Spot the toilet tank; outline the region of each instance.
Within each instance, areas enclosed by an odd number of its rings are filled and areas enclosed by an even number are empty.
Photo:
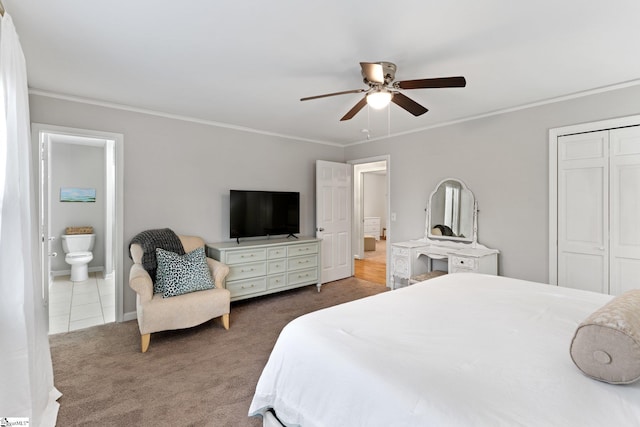
[[[73,235],[61,235],[63,249],[65,253],[80,252],[86,252],[92,250],[95,242],[95,234],[77,234]]]

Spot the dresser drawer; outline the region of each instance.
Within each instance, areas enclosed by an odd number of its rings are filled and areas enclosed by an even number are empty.
[[[317,282],[318,278],[317,272],[317,268],[311,268],[313,269],[301,270],[288,273],[287,277],[287,281],[288,285],[293,285],[306,282],[312,283]]]
[[[318,252],[318,243],[313,243],[311,244],[301,244],[290,246],[288,249],[288,256],[293,256],[309,254],[314,254]]]
[[[226,278],[227,281],[237,280],[242,279],[266,275],[266,262],[255,262],[238,265],[229,265],[229,273]]]
[[[273,259],[282,258],[286,257],[287,254],[286,247],[275,247],[273,248],[269,248],[267,251],[267,259]]]
[[[290,258],[288,260],[288,269],[289,271],[302,269],[312,267],[317,267],[317,255],[308,255],[310,256],[305,256]]]
[[[287,260],[285,259],[275,259],[277,260],[272,260],[267,262],[267,274],[271,275],[272,274],[281,273],[285,272],[286,268]]]
[[[267,289],[274,289],[282,287],[287,285],[286,276],[283,274],[278,275],[268,276],[267,281]]]
[[[228,252],[225,263],[228,265],[265,260],[266,258],[266,249],[249,249],[245,250],[232,251]]]
[[[232,299],[234,297],[265,291],[267,289],[265,277],[256,278],[245,280],[241,280],[229,282],[228,280],[226,283],[226,288],[230,291]]]

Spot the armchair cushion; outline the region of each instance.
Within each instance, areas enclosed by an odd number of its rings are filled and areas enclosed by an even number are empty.
[[[157,269],[157,277],[156,284],[162,293],[164,299],[170,297],[201,290],[211,289],[215,287],[206,258],[203,247],[200,247],[188,253],[183,255],[157,248],[156,247]]]

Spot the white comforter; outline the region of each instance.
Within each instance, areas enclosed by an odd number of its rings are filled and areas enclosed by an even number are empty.
[[[605,295],[500,277],[469,274],[451,274],[401,289],[311,313],[293,321],[283,329],[258,383],[248,415],[257,415],[271,407],[286,425],[339,427],[374,426],[640,426],[640,382],[629,385],[609,385],[586,377],[574,365],[569,354],[571,339],[578,323],[612,298]]]

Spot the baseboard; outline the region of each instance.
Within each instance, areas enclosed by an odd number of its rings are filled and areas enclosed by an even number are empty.
[[[64,276],[69,276],[71,273],[71,269],[67,269],[69,270],[61,270],[51,271],[51,275],[55,277]],[[99,266],[95,267],[89,267],[88,270],[89,273],[96,272],[102,272],[105,270],[103,266]]]
[[[137,312],[133,311],[135,312],[128,312],[123,314],[123,322],[125,321],[136,320],[137,318]]]

